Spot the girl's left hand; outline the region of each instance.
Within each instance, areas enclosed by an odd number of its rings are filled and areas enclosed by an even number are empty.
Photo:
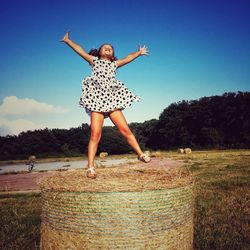
[[[138,47],[138,51],[140,52],[140,55],[148,55],[149,52],[146,46],[144,44],[143,48],[140,44]]]

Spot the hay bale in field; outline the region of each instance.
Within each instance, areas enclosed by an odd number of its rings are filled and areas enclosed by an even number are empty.
[[[192,249],[193,235],[193,213],[194,205],[193,188],[194,184],[192,176],[179,168],[145,167],[133,165],[127,167],[99,169],[97,180],[89,179],[83,175],[83,170],[78,170],[71,172],[58,172],[42,181],[41,186],[42,212],[41,235],[41,249],[179,249]]]
[[[152,157],[161,157],[162,155],[163,154],[159,151],[154,151],[156,152],[153,152],[149,155]]]
[[[108,153],[106,152],[101,152],[99,155],[99,157],[103,159],[107,157],[108,155]]]
[[[177,150],[177,153],[179,153],[183,154],[184,153],[184,149],[180,148]]]
[[[34,155],[30,155],[28,158],[29,162],[31,162],[34,161],[32,162],[36,161],[36,156]]]
[[[189,154],[193,152],[192,151],[190,148],[185,148],[184,151],[185,154]]]

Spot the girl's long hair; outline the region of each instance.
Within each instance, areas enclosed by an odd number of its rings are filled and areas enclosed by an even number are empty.
[[[113,51],[113,57],[111,59],[112,62],[118,59],[115,57],[114,47],[110,44],[106,43],[105,43],[103,44],[98,48],[100,49],[96,49],[92,48],[89,52],[88,54],[95,56],[99,58],[100,58],[100,52],[101,48],[105,45],[108,45],[112,47]]]

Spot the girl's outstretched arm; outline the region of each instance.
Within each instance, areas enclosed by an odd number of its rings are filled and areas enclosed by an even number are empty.
[[[69,35],[69,31],[68,31],[65,36],[64,36],[62,40],[59,41],[66,43],[69,47],[70,47],[77,53],[82,57],[88,62],[91,64],[93,64],[93,60],[94,56],[90,55],[80,46],[75,43],[71,40],[70,41]]]
[[[118,60],[116,61],[117,65],[117,67],[120,67],[132,61],[138,57],[142,55],[148,55],[148,49],[144,46],[142,47],[139,45],[138,51],[130,54],[124,58],[120,60]]]

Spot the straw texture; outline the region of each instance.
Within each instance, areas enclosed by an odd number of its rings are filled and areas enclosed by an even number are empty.
[[[193,179],[189,174],[178,168],[174,169],[154,168],[140,168],[132,166],[120,168],[99,169],[97,179],[90,180],[83,176],[82,171],[74,171],[70,173],[58,173],[48,178],[41,183],[42,205],[41,249],[192,249],[193,235]]]

